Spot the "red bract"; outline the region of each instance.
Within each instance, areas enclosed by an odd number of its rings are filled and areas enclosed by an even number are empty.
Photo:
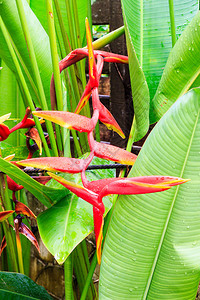
[[[88,141],[91,152],[88,158],[84,159],[66,158],[47,158],[24,160],[18,164],[50,170],[72,173],[81,173],[81,177],[83,186],[66,180],[60,176],[50,173],[49,175],[79,197],[93,205],[93,210],[94,228],[96,239],[97,256],[99,264],[101,259],[101,252],[103,220],[103,215],[105,210],[102,198],[111,194],[141,194],[159,192],[167,190],[173,186],[181,184],[188,181],[180,178],[161,176],[153,176],[125,178],[111,178],[88,182],[85,171],[90,163],[94,156],[126,164],[133,165],[136,159],[136,155],[114,146],[100,143],[95,141],[93,135],[93,131],[98,120],[104,123],[110,129],[114,130],[123,137],[125,137],[120,127],[112,115],[103,105],[99,100],[98,89],[99,81],[103,67],[104,61],[113,62],[128,63],[128,57],[102,51],[93,51],[92,42],[88,21],[86,19],[86,28],[88,49],[77,49],[73,51],[64,59],[59,63],[60,71],[88,56],[89,66],[89,79],[84,92],[74,113],[67,112],[47,111],[33,112],[35,115],[51,121],[69,129],[75,129],[79,131],[88,133]],[[92,98],[93,114],[91,119],[77,114],[82,109],[89,99],[92,94]],[[51,97],[52,109],[56,104],[54,80],[52,75],[51,86]]]

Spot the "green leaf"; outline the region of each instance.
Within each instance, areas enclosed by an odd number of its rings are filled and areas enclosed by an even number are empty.
[[[36,197],[42,203],[48,207],[49,207],[54,203],[58,201],[64,197],[67,193],[67,191],[53,188],[40,184],[25,173],[20,169],[11,163],[6,161],[0,157],[0,171],[4,172],[5,173],[9,176],[17,183],[22,185]]]
[[[170,54],[160,82],[155,96],[152,101],[150,119],[151,123],[158,121],[162,116],[177,99],[187,91],[200,72],[200,12],[198,12],[191,22],[187,27],[175,45]]]
[[[140,64],[147,80],[150,92],[151,100],[154,95],[162,74],[162,69],[165,65],[170,51],[172,47],[170,21],[169,8],[169,4],[167,0],[160,2],[157,1],[121,0],[123,8],[124,15],[132,41],[134,47]],[[191,20],[198,10],[198,1],[191,0],[183,3],[179,0],[174,2],[174,11],[177,37],[181,34],[186,26]]]
[[[127,22],[126,15],[124,14],[125,29],[127,46],[129,61],[130,76],[131,82],[132,94],[134,110],[135,122],[135,128],[134,141],[138,141],[147,133],[149,126],[149,111],[150,99],[148,86],[145,77],[138,60],[131,38],[129,28]]]
[[[39,215],[37,219],[40,235],[44,244],[49,251],[54,255],[56,260],[61,264],[65,261],[68,256],[72,251],[93,229],[93,218],[92,205],[79,198],[71,193],[68,195],[53,206]],[[86,174],[88,180],[97,180],[103,177],[105,178],[113,177],[115,171],[110,170],[96,171],[88,171]],[[75,175],[63,174],[61,176],[68,180],[81,184],[81,178],[79,174]],[[105,197],[104,201],[106,212],[112,207],[111,197]],[[108,161],[101,159],[95,158],[92,164],[108,164]]]
[[[163,117],[150,134],[139,155],[131,171],[130,176],[157,175],[163,175],[176,176],[192,180],[184,184],[164,192],[144,195],[119,197],[115,207],[105,241],[100,276],[100,299],[119,299],[123,294],[123,299],[195,299],[197,289],[200,277],[200,234],[199,217],[200,203],[199,199],[200,185],[200,153],[199,149],[200,141],[200,90],[196,89],[189,92],[180,98]]]
[[[28,277],[24,275],[16,273],[4,272],[0,272],[0,289],[1,299],[10,300],[32,299],[36,299],[51,300],[52,298],[43,287],[38,285]]]
[[[48,100],[48,106],[50,109],[50,89],[49,89],[52,72],[52,67],[50,51],[49,39],[45,31],[37,18],[29,6],[26,0],[22,0],[28,25],[33,45],[37,60],[38,65],[41,72],[40,74],[42,79],[46,97]],[[29,54],[26,43],[21,26],[19,18],[15,0],[9,0],[5,1],[1,1],[0,6],[0,14],[7,29],[16,47],[32,77],[34,79],[30,61]],[[0,55],[8,66],[14,72],[16,71],[11,57],[8,50],[7,46],[0,30]],[[37,99],[35,95],[31,89],[34,101],[38,103]]]
[[[16,78],[15,77],[11,70],[10,70],[2,60],[1,65],[2,69],[0,72],[0,96],[1,110],[0,114],[3,115],[8,113],[12,113],[10,118],[5,124],[10,128],[14,127],[23,117],[25,113],[24,105],[20,96],[19,89],[17,86]],[[21,145],[25,144],[25,139],[24,139],[20,136],[20,132],[18,131],[8,137],[7,142],[13,144],[11,145],[16,146],[20,143]]]
[[[80,37],[81,35],[82,46],[85,46],[86,42],[85,35],[85,19],[88,15],[88,9],[87,0],[76,0],[77,2],[79,20],[80,28]],[[46,32],[48,33],[48,29],[47,18],[43,17],[46,16],[46,7],[45,0],[41,0],[39,1],[35,0],[31,0],[30,6],[33,11],[43,26]],[[64,0],[59,0],[60,9],[62,14],[62,16],[67,34],[70,41],[70,35],[69,26],[71,26],[68,21],[67,17],[66,6],[66,1]],[[58,27],[58,22],[57,18],[55,18],[56,26],[57,29]],[[54,7],[54,14],[56,17],[56,11]]]

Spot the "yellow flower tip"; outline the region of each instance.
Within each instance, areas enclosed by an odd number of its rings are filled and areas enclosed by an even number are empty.
[[[11,114],[11,113],[4,115],[0,117],[0,124],[1,124],[8,119],[9,119],[9,118]]]
[[[9,161],[11,161],[15,156],[15,154],[12,154],[4,158],[4,160]]]

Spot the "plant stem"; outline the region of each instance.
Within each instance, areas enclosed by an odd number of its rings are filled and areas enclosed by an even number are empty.
[[[5,39],[12,58],[18,75],[20,82],[20,86],[23,87],[23,91],[25,95],[31,110],[33,111],[35,110],[35,106],[34,105],[27,85],[21,69],[17,58],[12,46],[8,33],[4,24],[1,17],[0,18],[0,26]],[[50,153],[46,140],[44,136],[42,128],[38,118],[33,116],[34,118],[35,123],[41,139],[43,143],[44,149],[47,156],[51,156]]]
[[[72,258],[72,254],[70,254],[66,260],[64,264],[64,268],[65,282],[65,299],[68,300],[72,300],[73,298],[73,287],[72,283],[73,267]]]
[[[124,26],[122,26],[117,29],[100,38],[92,43],[93,45],[94,50],[97,50],[103,48],[103,47],[119,37],[124,34],[125,31]]]
[[[95,252],[88,274],[81,296],[80,300],[85,300],[87,296],[88,290],[90,286],[92,281],[92,277],[97,264],[97,257],[96,252]]]
[[[172,48],[175,45],[176,41],[176,29],[175,24],[174,9],[173,0],[169,0],[169,4],[170,18],[171,30],[172,44]]]
[[[56,40],[56,36],[54,22],[54,18],[52,4],[52,0],[46,0],[46,5],[48,24],[48,29],[49,33],[50,45],[52,61],[54,78],[56,95],[57,104],[57,108],[60,112],[63,110],[63,106],[61,80],[59,66],[58,54]],[[62,150],[63,151],[61,135],[59,128],[56,125],[56,133],[58,148],[61,154]]]
[[[6,220],[1,224],[3,224],[3,228],[5,235],[7,244],[8,262],[11,268],[11,271],[16,272],[20,271],[19,270],[18,267],[17,258],[15,250],[15,244],[13,239],[13,235],[11,231],[11,227],[9,225],[8,220]],[[5,188],[4,175],[2,174],[0,174],[0,205],[1,203],[0,211],[6,210],[5,207],[5,191],[4,186]],[[1,157],[1,152],[0,155]]]
[[[42,105],[42,109],[44,110],[48,110],[48,108],[44,91],[40,74],[34,50],[31,38],[28,27],[24,10],[23,5],[21,0],[16,0],[16,3],[22,27],[26,41],[29,52],[30,60],[37,85]],[[51,122],[47,121],[46,120],[46,124],[49,135],[54,156],[58,156],[58,152],[53,129]]]
[[[20,273],[24,274],[23,260],[22,255],[22,250],[20,238],[18,229],[17,231],[16,229],[16,239],[17,249],[18,257],[19,267]],[[17,219],[16,221],[18,221]]]

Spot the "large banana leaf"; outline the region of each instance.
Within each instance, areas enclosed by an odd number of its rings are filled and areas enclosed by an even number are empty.
[[[50,81],[52,73],[52,67],[50,50],[49,39],[44,29],[35,15],[29,6],[26,0],[22,0],[27,21],[34,49],[36,56],[39,69],[46,97],[49,106],[50,108]],[[0,15],[17,49],[33,79],[34,78],[30,62],[29,54],[19,18],[15,0],[4,0],[0,2]],[[8,50],[8,49],[0,28],[0,55],[8,66],[14,72],[16,71],[11,57]],[[37,99],[34,93],[31,88],[33,100],[38,103]]]
[[[55,258],[60,264],[64,262],[68,256],[72,251],[93,229],[93,214],[92,205],[79,198],[75,194],[69,193],[71,194],[61,200],[53,206],[39,215],[37,219],[40,235],[46,247],[55,257]],[[106,178],[114,177],[115,170],[100,170],[98,171],[91,171],[86,173],[88,180],[97,180],[103,177]],[[81,178],[79,174],[74,175],[62,174],[62,177],[79,184],[81,183]],[[104,201],[106,212],[111,208],[112,203],[110,197],[105,197]],[[95,158],[92,164],[108,164],[106,160]]]
[[[135,118],[135,127],[136,131],[135,136],[135,140],[138,140],[146,134],[149,124],[149,91],[151,100],[155,93],[172,46],[171,35],[171,30],[169,8],[169,0],[160,1],[149,1],[121,0],[126,33],[127,44],[130,63],[129,62]],[[198,9],[198,1],[194,0],[190,0],[183,3],[179,0],[174,2],[174,10],[176,30],[176,36],[179,37],[188,23],[191,21]]]
[[[136,162],[129,176],[151,175],[152,174],[176,176],[184,178],[188,178],[192,180],[181,186],[175,187],[165,192],[145,195],[120,197],[116,204],[105,241],[100,276],[100,299],[176,299],[187,300],[195,298],[200,276],[200,226],[199,219],[200,203],[199,199],[200,185],[200,90],[196,89],[189,92],[180,98],[163,117],[151,133],[142,149]]]
[[[151,123],[158,121],[162,116],[177,99],[187,91],[200,72],[200,12],[198,12],[191,22],[187,27],[175,45],[170,54],[160,82],[155,96],[152,101],[150,119]],[[199,82],[199,78],[195,83]]]

